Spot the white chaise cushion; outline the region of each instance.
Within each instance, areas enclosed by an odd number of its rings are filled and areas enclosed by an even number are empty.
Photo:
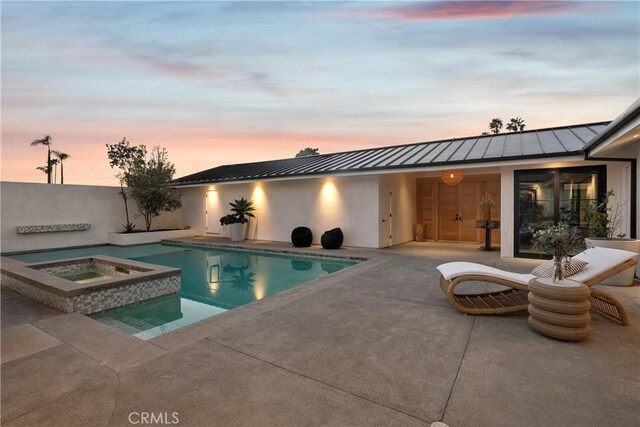
[[[535,276],[532,274],[525,274],[515,273],[476,263],[464,262],[450,262],[438,266],[437,269],[446,280],[451,280],[461,276],[472,275],[477,275],[491,277],[495,277],[514,282],[525,285]]]
[[[571,280],[582,282],[588,281],[617,266],[631,259],[637,259],[639,254],[633,252],[608,248],[593,247],[584,251],[573,257],[573,259],[588,262],[587,266],[581,271],[576,274],[571,276]],[[451,280],[461,276],[472,275],[476,275],[492,277],[496,277],[526,285],[532,278],[537,277],[532,274],[522,274],[510,272],[481,264],[466,262],[450,262],[438,266],[437,269],[446,280]]]
[[[571,280],[582,282],[588,281],[617,266],[631,259],[638,259],[638,254],[634,252],[610,248],[594,247],[588,249],[573,257],[573,258],[587,262],[588,264],[583,270],[576,274],[571,276]]]

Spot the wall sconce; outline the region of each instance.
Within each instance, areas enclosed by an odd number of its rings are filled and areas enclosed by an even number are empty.
[[[464,172],[461,170],[450,170],[446,171],[441,172],[441,180],[445,183],[449,185],[455,185],[459,183],[463,180],[464,176]]]

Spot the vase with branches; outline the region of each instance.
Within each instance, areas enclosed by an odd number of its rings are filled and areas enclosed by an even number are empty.
[[[584,238],[578,229],[566,223],[562,222],[557,225],[553,225],[536,231],[533,235],[532,242],[532,249],[547,255],[551,255],[554,264],[553,277],[554,283],[563,283],[566,271],[568,270],[571,257],[581,252],[585,247]]]
[[[543,254],[549,255],[553,258],[554,264],[554,270],[553,279],[554,283],[561,283],[563,282],[570,263],[570,258],[582,251],[585,247],[584,239],[577,228],[562,222],[561,223],[537,230],[534,234],[532,240],[532,249]]]
[[[491,208],[496,206],[497,203],[494,195],[490,193],[486,193],[483,197],[482,195],[479,205],[484,211],[484,216],[486,221],[491,221]]]

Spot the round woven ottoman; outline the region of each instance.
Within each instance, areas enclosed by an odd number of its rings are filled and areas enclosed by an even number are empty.
[[[339,228],[335,228],[325,232],[321,237],[321,244],[324,249],[336,249],[340,248],[343,242],[344,238],[342,230]]]
[[[307,227],[297,227],[292,230],[291,236],[291,240],[292,244],[296,247],[310,247],[313,239],[312,231]]]
[[[529,304],[528,308],[529,314],[528,323],[533,330],[543,335],[566,341],[580,341],[586,339],[589,333],[591,317],[589,311],[591,306],[589,302],[590,288],[581,283],[565,279],[564,284],[555,284],[551,278],[533,278],[528,285],[530,291],[528,295]]]

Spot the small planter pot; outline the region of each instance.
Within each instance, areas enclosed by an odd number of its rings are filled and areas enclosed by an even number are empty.
[[[638,253],[640,253],[640,240],[634,239],[612,239],[610,240],[602,238],[586,238],[585,241],[587,247],[600,247],[618,249]],[[640,266],[636,266],[636,268],[630,268],[602,282],[602,284],[616,286],[630,286],[633,282],[634,274],[640,277]]]
[[[238,242],[243,241],[245,240],[246,228],[246,224],[236,223],[232,224],[230,224],[230,235],[231,241]]]

